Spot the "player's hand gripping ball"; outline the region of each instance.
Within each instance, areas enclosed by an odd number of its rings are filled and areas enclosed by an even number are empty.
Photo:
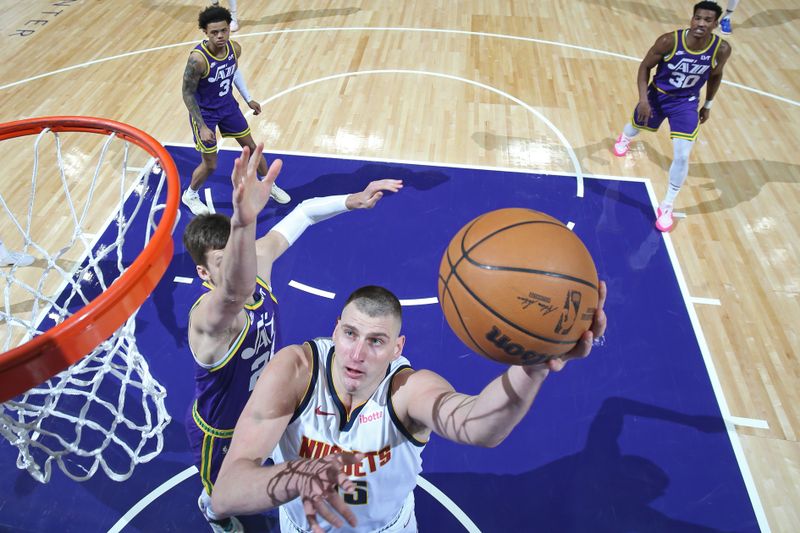
[[[584,332],[590,328],[598,301],[598,277],[592,257],[580,239],[560,221],[543,213],[524,208],[507,208],[486,213],[469,222],[454,236],[444,254],[440,266],[438,286],[439,301],[450,327],[465,344],[477,353],[501,363],[519,365],[535,364],[565,353],[574,347]]]

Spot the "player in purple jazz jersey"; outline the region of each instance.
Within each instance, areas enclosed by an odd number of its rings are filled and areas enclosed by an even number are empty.
[[[712,1],[702,1],[695,5],[690,27],[661,35],[640,64],[637,77],[639,100],[633,114],[632,122],[626,125],[613,147],[614,155],[621,157],[627,153],[630,140],[642,130],[656,131],[665,118],[669,119],[674,156],[669,172],[669,185],[666,194],[657,211],[656,228],[666,233],[673,228],[673,203],[687,176],[689,156],[699,131],[699,126],[709,118],[713,99],[722,81],[724,66],[731,54],[731,46],[712,32],[717,25],[722,12],[721,6]],[[704,106],[698,111],[701,88],[707,83]],[[653,67],[657,67],[655,76],[650,81],[650,72]]]
[[[222,136],[235,138],[242,147],[247,146],[251,151],[256,148],[249,126],[233,94],[233,84],[256,115],[261,112],[260,104],[251,97],[242,74],[238,67],[238,62],[241,56],[241,46],[237,42],[229,40],[231,19],[231,13],[225,8],[213,6],[201,12],[198,19],[199,27],[208,36],[190,52],[183,79],[182,93],[184,102],[188,110],[196,148],[202,156],[201,164],[193,170],[190,186],[182,194],[182,202],[196,215],[209,214],[209,209],[199,197],[198,190],[217,167],[217,141],[215,131],[218,127]],[[290,201],[290,196],[274,184],[270,195],[279,203],[285,204]],[[267,171],[267,163],[264,159],[259,164],[258,173],[263,176]]]
[[[207,290],[196,301],[189,314],[188,341],[195,363],[196,397],[187,421],[187,430],[204,486],[198,504],[214,531],[241,531],[241,523],[234,518],[219,519],[210,507],[210,499],[216,477],[230,442],[237,419],[247,402],[261,372],[275,353],[277,341],[277,302],[271,293],[270,280],[273,263],[310,225],[350,210],[372,208],[386,192],[397,192],[403,187],[400,180],[386,179],[370,182],[363,191],[354,194],[312,198],[302,202],[264,236],[256,238],[256,218],[266,204],[272,187],[282,165],[281,160],[274,160],[262,181],[257,178],[257,168],[263,160],[260,143],[251,155],[249,147],[244,146],[241,158],[236,160],[232,176],[233,190],[233,217],[217,214],[199,215],[190,222],[183,235],[183,242],[195,263],[197,272]]]

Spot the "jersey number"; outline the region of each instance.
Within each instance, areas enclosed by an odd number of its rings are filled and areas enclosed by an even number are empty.
[[[225,79],[220,82],[220,83],[221,90],[217,96],[222,97],[229,93],[231,82],[232,81],[228,78],[229,79]]]
[[[367,482],[367,481],[361,480],[352,482],[355,484],[355,490],[351,493],[343,493],[344,502],[350,505],[364,505],[368,503]]]
[[[688,75],[678,72],[673,72],[669,80],[670,84],[678,88],[689,88],[695,86],[698,82],[701,76],[692,74]]]

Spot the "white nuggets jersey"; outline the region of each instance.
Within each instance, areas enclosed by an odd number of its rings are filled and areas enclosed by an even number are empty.
[[[353,408],[349,417],[333,386],[331,368],[335,354],[332,338],[320,338],[308,342],[313,352],[313,368],[307,392],[280,440],[273,456],[276,463],[305,458],[319,458],[342,450],[365,453],[366,457],[361,464],[347,467],[345,471],[357,487],[353,494],[343,494],[344,500],[349,504],[357,519],[355,530],[348,525],[336,531],[399,531],[406,527],[415,527],[413,516],[413,491],[422,462],[421,453],[426,443],[417,440],[404,428],[394,413],[390,397],[392,378],[403,369],[410,368],[408,360],[401,356],[391,364],[385,377],[368,401]],[[281,524],[284,531],[311,531],[304,513],[301,500],[297,498],[281,507]],[[331,527],[322,517],[318,516],[319,524],[328,531]]]

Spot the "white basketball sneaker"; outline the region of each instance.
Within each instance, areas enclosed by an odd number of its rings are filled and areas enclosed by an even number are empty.
[[[275,184],[273,184],[270,195],[277,203],[282,204],[288,204],[291,200],[291,196]]]
[[[8,252],[7,254],[0,258],[0,267],[9,266],[14,266],[23,267],[31,265],[34,261],[33,256],[19,252]]]
[[[190,188],[187,188],[182,195],[182,201],[191,211],[195,216],[210,214],[210,210],[200,199],[198,193]]]
[[[237,32],[239,29],[239,24],[237,19],[233,17],[230,26],[230,31],[233,32]]]

